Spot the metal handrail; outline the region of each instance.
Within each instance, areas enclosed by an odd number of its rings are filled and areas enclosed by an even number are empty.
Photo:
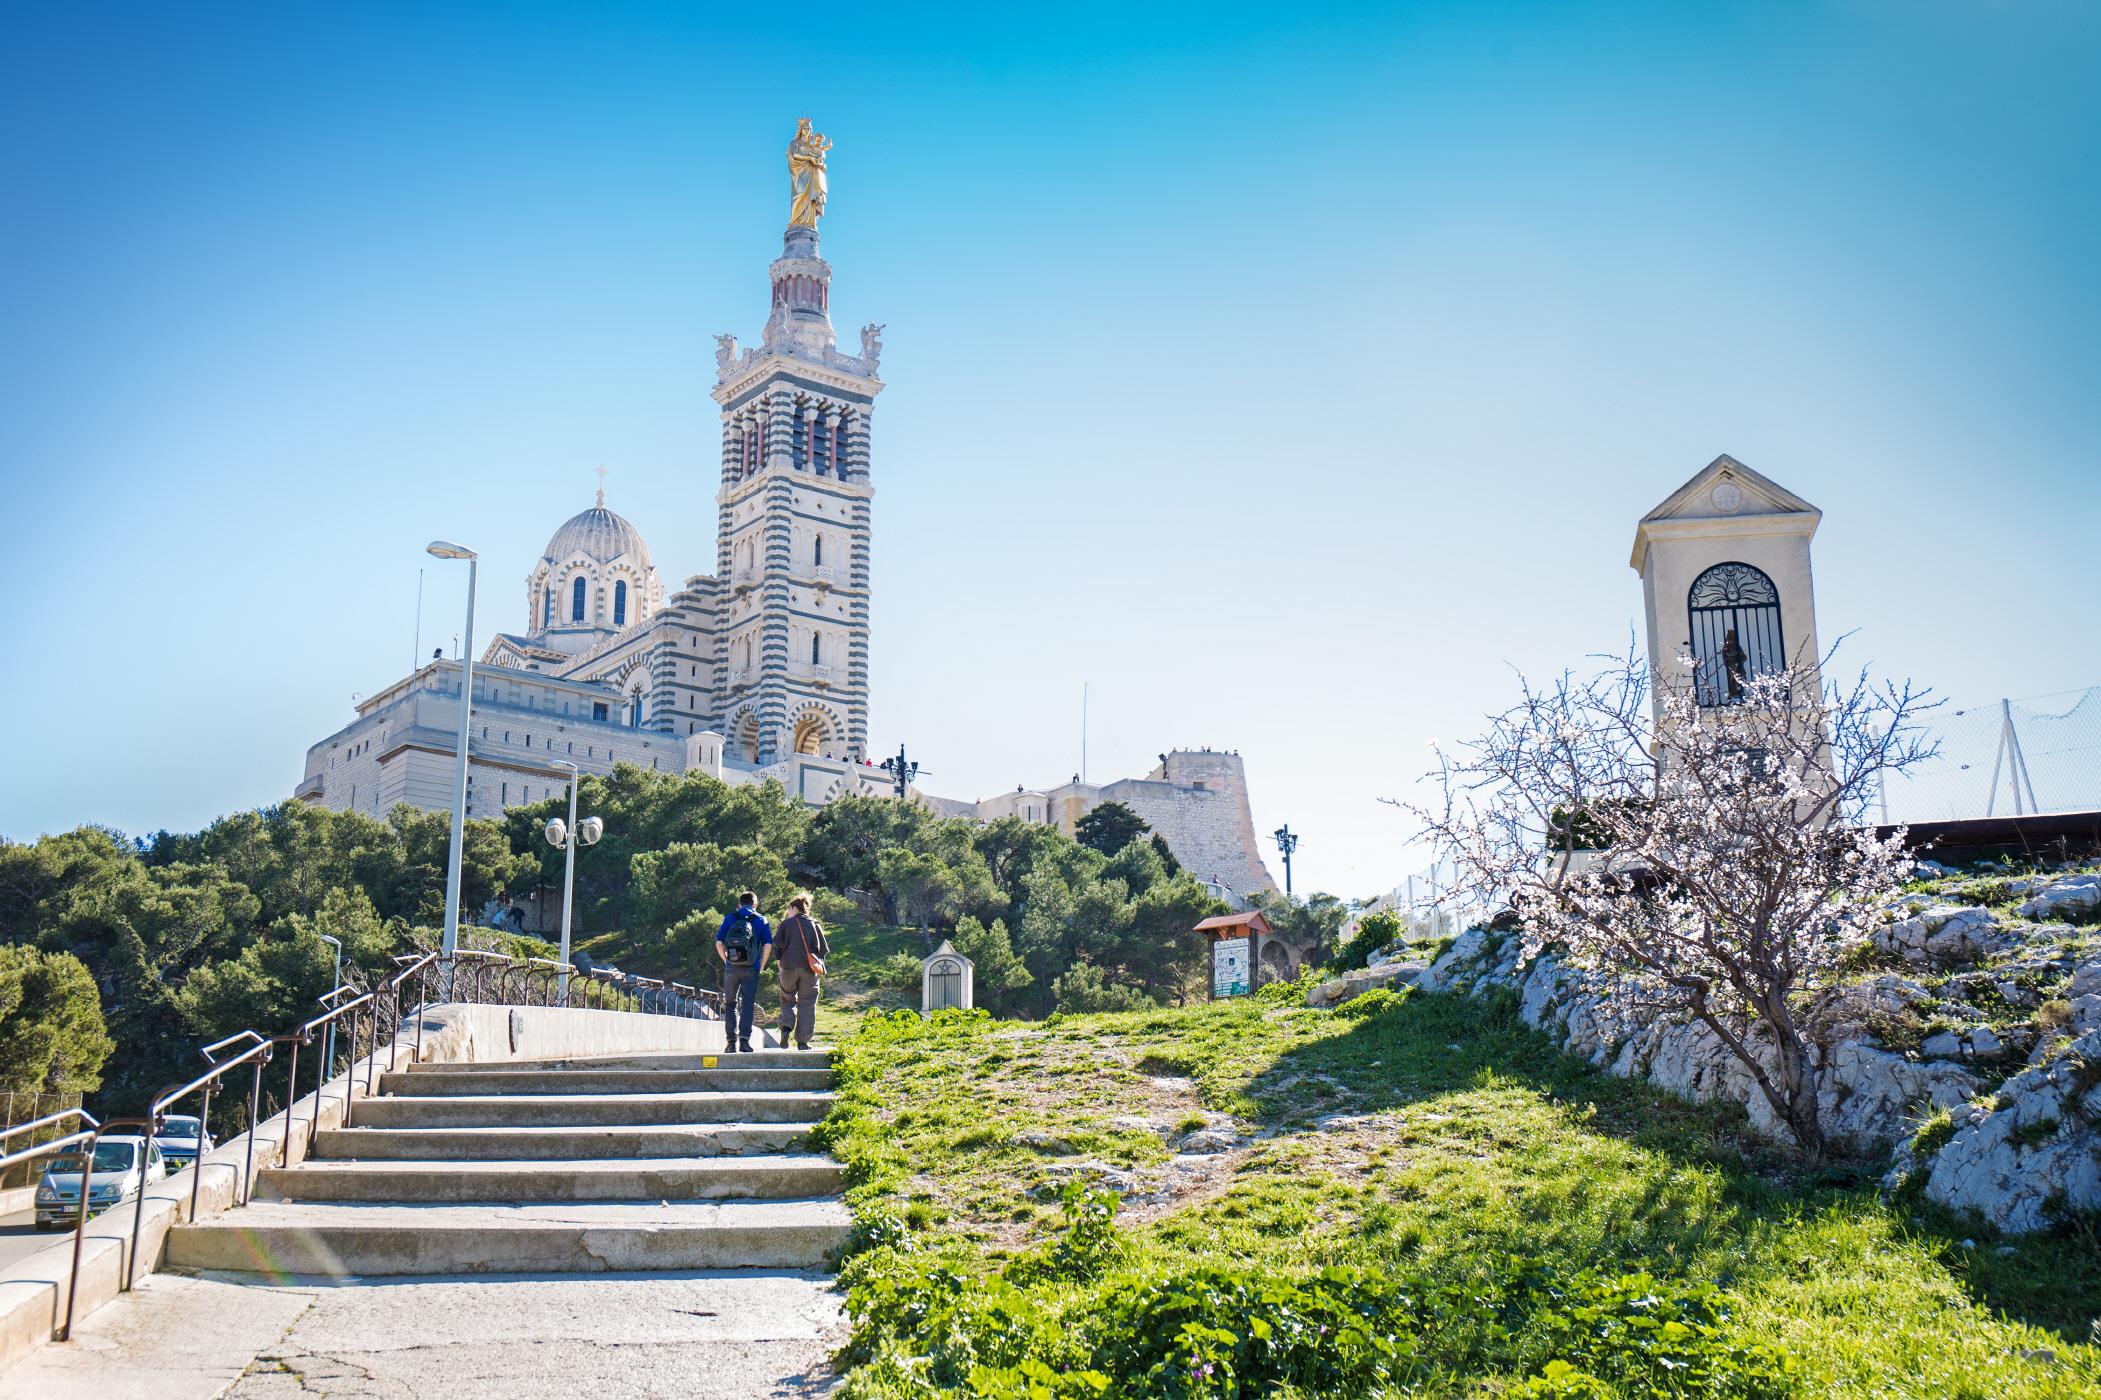
[[[360,1021],[365,1027],[364,1086],[368,1098],[372,1091],[382,1018],[390,1024],[388,1069],[396,1064],[403,1021],[403,991],[412,976],[417,982],[413,1060],[421,1063],[430,976],[435,968],[452,1001],[520,999],[524,1005],[573,1005],[580,986],[585,1004],[599,1006],[693,1019],[719,1015],[720,994],[676,982],[593,969],[544,958],[517,959],[491,950],[403,954],[392,959],[398,971],[368,991],[346,983],[315,999],[322,1011],[290,1032],[268,1037],[247,1028],[200,1048],[210,1069],[190,1081],[167,1086],[151,1097],[145,1117],[100,1119],[77,1106],[0,1131],[0,1148],[16,1137],[76,1121],[88,1125],[55,1140],[0,1155],[0,1170],[86,1144],[88,1166],[103,1136],[122,1128],[142,1129],[141,1182],[119,1278],[120,1290],[133,1288],[146,1204],[145,1166],[169,1108],[192,1094],[200,1094],[199,1131],[208,1133],[210,1108],[224,1078],[244,1065],[252,1067],[246,1149],[235,1198],[240,1205],[253,1199],[263,1071],[281,1046],[289,1046],[284,1138],[280,1145],[280,1166],[289,1166],[290,1133],[295,1129],[300,1049],[313,1044],[316,1032],[347,1018],[349,1025],[343,1120],[347,1127],[356,1092]],[[92,1179],[91,1169],[83,1173],[65,1318],[56,1338],[70,1339]],[[307,1124],[309,1152],[316,1139],[332,1056],[317,1056],[313,1111]],[[186,1169],[192,1173],[190,1220],[198,1218],[205,1151],[200,1141],[198,1155]],[[553,986],[566,975],[569,989],[558,998]]]
[[[167,1108],[193,1092],[215,1085],[219,1079],[242,1065],[254,1062],[254,1073],[248,1122],[246,1155],[239,1196],[244,1204],[252,1192],[254,1147],[263,1067],[271,1060],[274,1045],[253,1030],[240,1032],[205,1047],[202,1053],[213,1068],[191,1082],[166,1087],[151,1099],[144,1121],[145,1158],[150,1160],[155,1132]],[[129,1290],[135,1280],[137,1253],[145,1211],[146,1194],[142,1181],[123,1278],[123,1287]],[[193,1164],[192,1207],[194,1217],[203,1164],[201,1146],[198,1160]],[[238,1054],[214,1060],[213,1053],[246,1040],[253,1042]],[[200,1128],[207,1126],[200,1114]]]
[[[0,1155],[0,1171],[17,1164],[60,1153],[77,1144],[86,1143],[77,1204],[70,1278],[64,1322],[58,1334],[58,1340],[69,1340],[74,1317],[74,1296],[83,1245],[91,1190],[94,1158],[105,1126],[84,1109],[75,1107],[0,1131],[0,1147],[10,1138],[76,1119],[87,1127],[48,1142]],[[142,1198],[144,1190],[144,1157],[140,1164]]]

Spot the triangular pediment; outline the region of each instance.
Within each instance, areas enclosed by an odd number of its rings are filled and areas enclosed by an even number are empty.
[[[1644,524],[1666,520],[1724,518],[1734,516],[1786,514],[1821,514],[1816,507],[1724,453],[1696,474],[1642,518]]]

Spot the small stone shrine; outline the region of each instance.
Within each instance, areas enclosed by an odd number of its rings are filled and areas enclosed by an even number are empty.
[[[1821,656],[1816,628],[1809,544],[1822,518],[1818,508],[1725,454],[1700,471],[1639,521],[1630,562],[1643,581],[1650,668],[1659,705],[1664,689],[1692,684],[1702,707],[1734,704],[1748,680],[1799,665],[1813,674]]]
[[[939,948],[922,962],[922,1016],[929,1016],[941,1009],[971,1009],[974,1005],[974,965],[970,959],[955,951],[945,938]]]

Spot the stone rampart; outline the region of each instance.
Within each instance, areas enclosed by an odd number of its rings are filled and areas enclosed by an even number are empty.
[[[1222,885],[1241,895],[1274,890],[1276,885],[1262,859],[1250,808],[1243,761],[1237,753],[1206,750],[1175,750],[1142,779],[1119,780],[1101,787],[1099,800],[1125,803],[1162,836],[1179,861],[1199,879]]]

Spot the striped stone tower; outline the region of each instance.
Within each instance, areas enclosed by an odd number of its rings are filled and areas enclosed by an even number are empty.
[[[720,407],[723,428],[717,565],[723,600],[716,638],[716,725],[733,760],[765,766],[797,752],[852,758],[864,756],[867,740],[870,522],[869,436],[872,402],[883,386],[878,374],[881,326],[864,328],[860,356],[839,352],[828,310],[830,267],[819,255],[815,216],[822,211],[822,166],[816,210],[786,230],[782,255],[771,267],[772,307],[761,344],[739,352],[734,337],[717,336],[718,383],[712,394]]]

